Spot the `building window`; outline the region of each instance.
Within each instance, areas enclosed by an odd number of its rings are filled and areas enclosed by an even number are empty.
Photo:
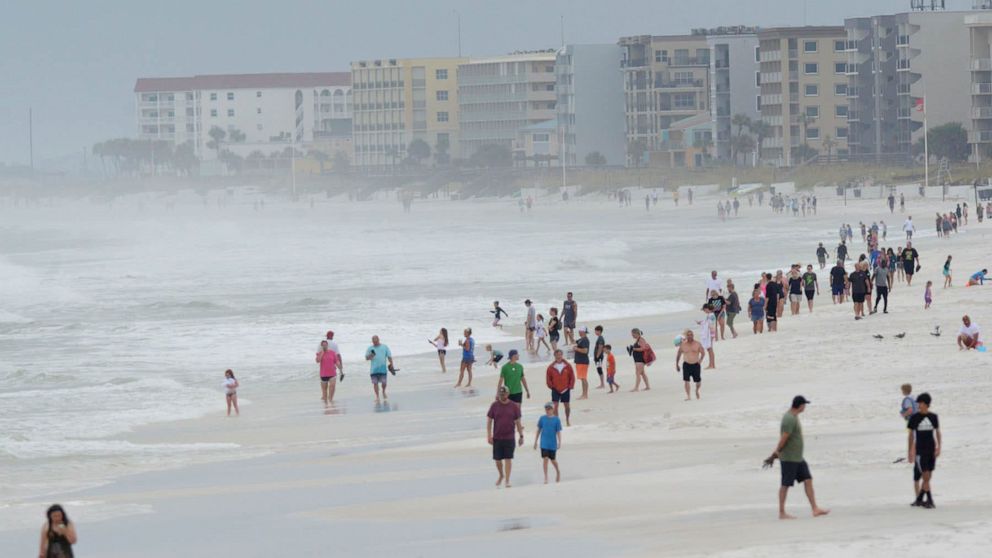
[[[835,85],[835,95],[840,96],[847,96],[848,90],[848,84],[839,83]]]
[[[814,84],[806,84],[804,90],[805,96],[818,96],[818,85]]]
[[[234,100],[234,93],[232,92],[228,92],[227,95],[227,100],[232,101]]]
[[[755,86],[760,88],[761,84],[760,72],[755,71]]]
[[[437,122],[448,122],[449,120],[449,113],[445,111],[442,111],[437,113]]]
[[[673,108],[680,109],[696,109],[695,95],[692,93],[678,93],[673,96]]]
[[[436,69],[435,74],[435,78],[438,80],[447,80],[448,78],[448,70],[446,69]]]
[[[210,112],[210,116],[212,117],[216,117],[218,116],[218,112],[217,109],[211,109]]]
[[[835,73],[838,74],[842,74],[846,73],[846,63],[842,62],[836,62],[835,65]]]
[[[849,109],[848,105],[837,105],[835,108],[835,116],[839,118],[847,118]]]
[[[805,115],[809,118],[819,118],[819,106],[805,106]]]
[[[818,74],[818,63],[804,63],[804,73],[807,75],[814,75]]]
[[[667,63],[669,59],[667,50],[655,50],[655,61],[661,63]]]
[[[187,101],[193,101],[194,99],[194,94],[191,92],[187,92],[185,95]]]
[[[841,139],[846,139],[848,136],[848,128],[844,127],[840,127],[836,129],[836,138]]]
[[[257,91],[256,93],[256,97],[259,98],[263,97],[262,96],[262,92],[261,91]]]
[[[235,112],[234,109],[228,109],[227,112],[227,116],[229,117],[233,117],[235,116]]]
[[[262,112],[262,110],[259,106],[257,109],[257,114],[261,114]]]
[[[682,85],[689,85],[693,84],[693,74],[690,70],[690,72],[674,72],[674,80],[675,84]]]
[[[756,62],[760,62],[760,47],[755,45],[754,50],[754,61]]]
[[[819,128],[807,128],[806,135],[806,139],[820,139],[820,132]]]
[[[536,143],[545,142],[545,143],[549,141],[550,139],[550,134],[544,133],[542,134],[533,134],[533,141]]]
[[[210,93],[210,100],[212,101],[216,101],[217,99],[217,93],[213,92],[215,93]]]
[[[837,52],[841,52],[845,50],[846,49],[846,45],[845,40],[835,40],[834,43],[834,51]]]
[[[440,90],[436,91],[436,100],[439,101],[447,101],[448,99],[448,91],[446,90]]]
[[[761,97],[760,95],[756,97],[756,111],[760,113],[762,106],[761,101]]]
[[[804,41],[804,52],[809,53],[817,53],[817,41],[813,40],[814,41]]]

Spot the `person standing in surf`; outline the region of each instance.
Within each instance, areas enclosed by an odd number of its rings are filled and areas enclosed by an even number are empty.
[[[574,335],[577,320],[578,310],[577,302],[573,298],[573,292],[568,292],[562,306],[561,313],[564,330],[565,339],[565,343],[572,346],[576,341]]]

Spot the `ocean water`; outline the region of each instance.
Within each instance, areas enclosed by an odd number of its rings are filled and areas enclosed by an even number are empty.
[[[256,388],[308,378],[314,373],[313,352],[326,329],[334,329],[346,361],[360,358],[374,333],[398,356],[424,352],[440,327],[447,327],[453,344],[471,326],[479,343],[511,340],[514,333],[490,327],[492,302],[497,299],[510,315],[503,323],[518,324],[525,318],[523,299],[532,298],[540,313],[562,302],[566,291],[575,291],[581,322],[682,312],[699,304],[710,268],[747,285],[761,269],[786,266],[782,255],[806,249],[811,257],[817,240],[830,241],[833,226],[781,217],[786,226],[757,226],[747,214],[768,216],[769,210],[744,207],[742,218],[724,223],[716,219],[715,200],[676,210],[667,202],[647,213],[641,204],[622,209],[603,198],[567,203],[542,199],[532,212],[521,213],[513,201],[456,202],[441,200],[417,203],[408,215],[394,199],[355,203],[317,198],[296,203],[270,198],[260,207],[258,195],[236,190],[201,196],[189,192],[178,195],[134,195],[107,201],[56,199],[37,205],[0,205],[0,468],[48,472],[48,480],[67,479],[76,465],[92,458],[126,469],[136,463],[174,463],[189,455],[226,451],[225,444],[132,445],[114,437],[143,424],[194,417],[219,409],[223,369],[233,368]],[[32,483],[21,483],[20,490],[38,490]],[[6,482],[0,493],[16,490]]]

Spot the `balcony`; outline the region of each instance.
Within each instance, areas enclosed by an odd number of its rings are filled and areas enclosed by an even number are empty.
[[[969,132],[969,143],[975,144],[978,143],[992,143],[992,130],[983,130],[979,131],[975,131]]]
[[[784,144],[783,137],[770,137],[764,139],[763,143],[763,147],[768,148],[782,148]]]
[[[911,84],[899,84],[897,87],[897,94],[902,95],[907,95],[911,94]]]
[[[973,59],[971,66],[972,71],[992,71],[992,59]]]
[[[992,107],[972,107],[972,119],[992,119]]]
[[[716,60],[714,63],[714,67],[718,70],[729,69],[730,65],[728,60]]]
[[[639,58],[635,59],[621,60],[621,68],[632,68],[643,67],[647,66],[647,60],[644,58]]]
[[[777,50],[765,51],[760,51],[760,62],[765,62],[780,61],[782,58],[781,54],[781,50],[775,49]]]
[[[909,35],[899,35],[897,38],[897,47],[909,47]]]
[[[781,126],[783,123],[783,116],[778,115],[776,116],[771,116],[763,117],[762,119],[767,125],[774,126]]]
[[[780,94],[773,94],[771,95],[762,95],[762,105],[778,105],[782,103],[783,96]]]
[[[847,119],[849,123],[856,122],[860,122],[861,118],[860,112],[856,111],[849,110]]]
[[[781,82],[782,78],[782,72],[773,72],[771,73],[764,73],[760,74],[761,83],[770,83]]]
[[[900,59],[897,64],[897,71],[910,71],[910,61],[907,59]]]
[[[908,108],[900,108],[897,112],[898,119],[912,119],[912,109]]]
[[[676,57],[671,59],[669,65],[672,67],[699,66],[709,66],[709,58],[681,57]]]
[[[704,80],[682,80],[676,81],[656,80],[654,84],[655,88],[662,89],[698,89],[704,87]]]
[[[798,57],[798,49],[789,49],[788,52],[788,57],[791,59],[797,59]]]
[[[789,95],[789,99],[790,103],[798,103],[799,101],[799,94],[797,93],[790,93]]]
[[[972,93],[978,95],[988,95],[992,94],[992,83],[973,83]]]
[[[796,70],[790,70],[789,73],[789,80],[792,81],[798,81],[799,77],[799,72]]]
[[[659,112],[666,113],[677,113],[690,114],[695,113],[700,111],[695,105],[691,106],[681,106],[667,105],[663,105],[659,108]]]

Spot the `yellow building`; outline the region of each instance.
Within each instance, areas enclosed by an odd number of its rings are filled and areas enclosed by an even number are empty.
[[[760,58],[761,110],[762,120],[771,127],[772,134],[763,140],[761,156],[764,161],[790,166],[800,164],[818,154],[823,157],[846,156],[848,149],[847,138],[848,90],[846,42],[847,35],[844,26],[826,27],[798,27],[765,29],[758,32]]]
[[[365,170],[384,169],[401,164],[408,156],[408,149],[414,140],[423,140],[430,148],[430,157],[423,160],[421,164],[445,164],[451,159],[458,157],[459,112],[457,71],[464,58],[423,58],[419,59],[390,59],[359,61],[352,63],[354,165]]]

